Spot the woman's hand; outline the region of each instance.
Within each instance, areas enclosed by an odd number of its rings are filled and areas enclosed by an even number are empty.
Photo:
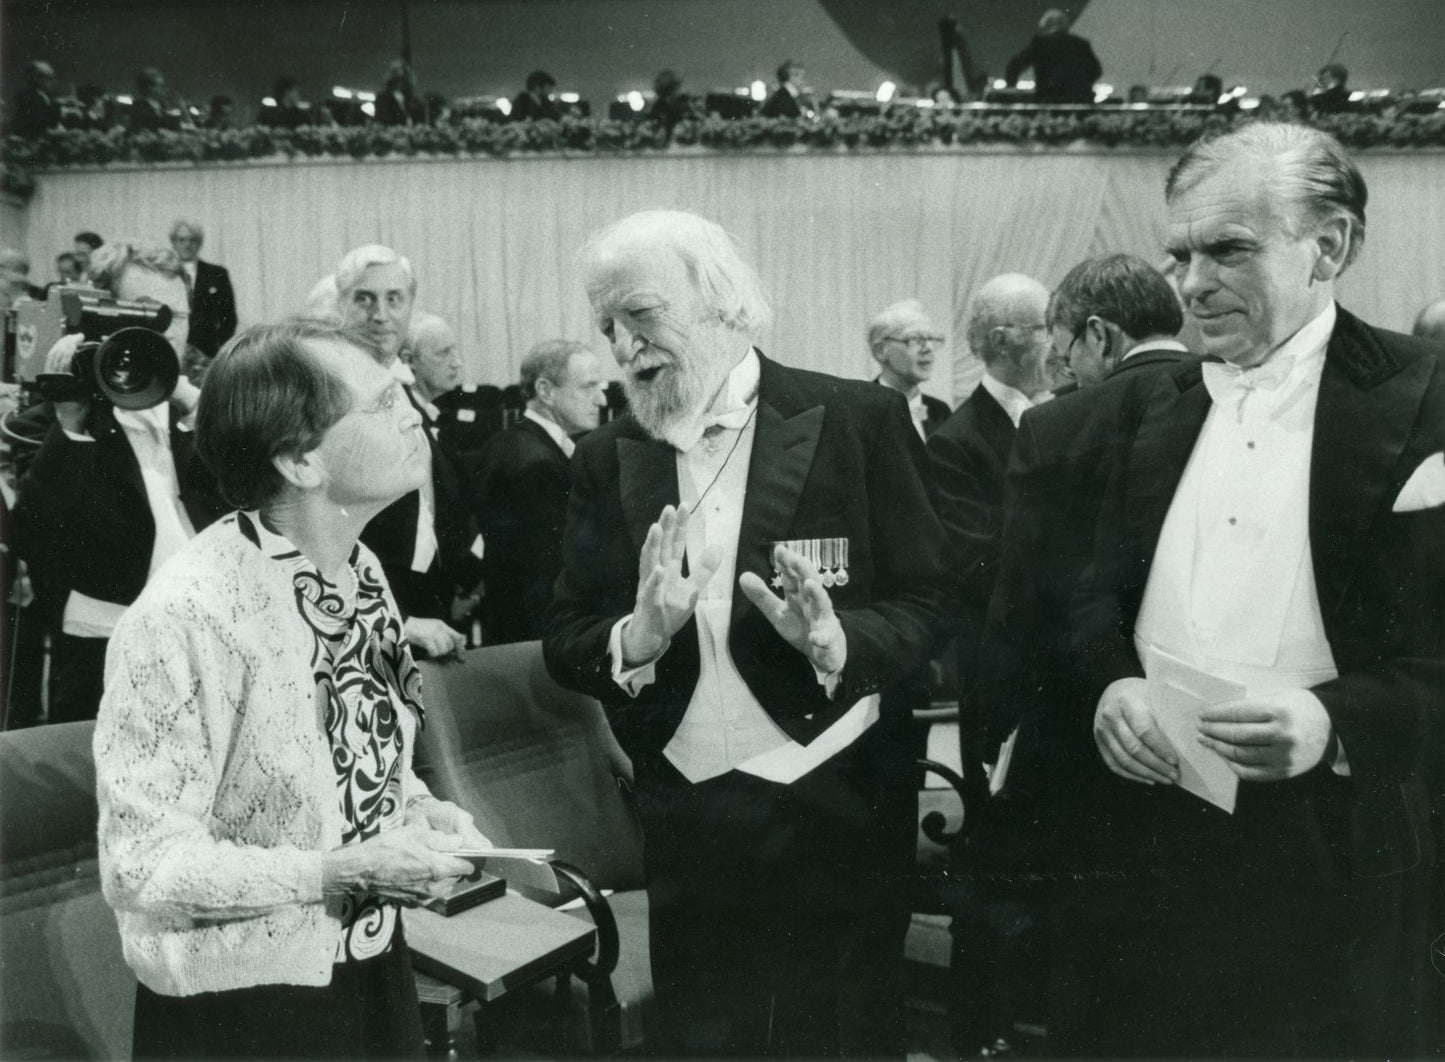
[[[446,890],[440,885],[472,873],[472,864],[465,859],[447,854],[469,842],[462,835],[435,830],[424,823],[410,822],[402,827],[379,834],[359,844],[340,847],[323,856],[323,891],[330,893],[361,892],[406,902],[424,902]]]
[[[494,847],[491,841],[477,830],[472,814],[452,802],[429,797],[425,797],[411,803],[408,807],[405,820],[408,825],[417,822],[424,823],[433,830],[456,835],[461,839],[455,848],[469,849]]]

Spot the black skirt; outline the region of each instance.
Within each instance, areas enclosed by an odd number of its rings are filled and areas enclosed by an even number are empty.
[[[260,1059],[424,1059],[425,1053],[419,1005],[409,955],[400,931],[389,950],[373,958],[336,964],[329,986],[267,985],[181,997],[161,995],[138,985],[132,1055],[137,1060]]]

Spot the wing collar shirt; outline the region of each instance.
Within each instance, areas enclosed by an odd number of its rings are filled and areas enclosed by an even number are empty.
[[[429,570],[438,550],[435,528],[435,490],[433,481],[431,448],[429,444],[426,451],[427,469],[422,485],[419,489],[420,499],[414,549],[410,567],[413,572],[424,573]],[[422,403],[412,390],[416,380],[414,373],[409,366],[398,357],[391,362],[390,374],[404,386],[407,400],[423,415],[429,425],[432,418],[427,417],[427,403]]]
[[[524,411],[523,416],[542,427],[547,434],[562,450],[566,457],[571,458],[576,448],[576,444],[558,424],[536,412],[529,407]]]
[[[1336,321],[1333,302],[1256,368],[1241,370],[1222,362],[1202,366],[1212,405],[1175,493],[1160,535],[1136,627],[1135,642],[1147,674],[1150,655],[1162,652],[1218,677],[1243,684],[1252,694],[1264,694],[1313,687],[1338,675],[1318,602],[1309,537],[1309,483],[1315,412],[1327,345]]]
[[[915,388],[911,393],[895,388],[881,376],[876,379],[881,385],[898,391],[907,399],[910,413],[916,432],[926,441],[926,424],[928,417],[928,411],[921,388]]]
[[[1120,359],[1121,363],[1136,355],[1148,352],[1165,351],[1188,354],[1189,350],[1185,345],[1175,340],[1166,339],[1164,340],[1155,340],[1143,342],[1128,350]]]
[[[1016,429],[1025,411],[1038,404],[1021,391],[1000,381],[985,369],[980,384],[998,403],[1009,417]],[[1048,400],[1042,397],[1040,401]],[[1051,397],[1046,391],[1046,396]]]
[[[698,422],[702,427],[688,448],[676,450],[680,505],[690,511],[687,552],[690,557],[701,557],[708,548],[719,548],[722,562],[700,595],[695,614],[701,668],[690,703],[663,754],[691,782],[698,783],[737,769],[784,785],[796,780],[850,744],[878,718],[878,696],[863,699],[805,747],[792,740],[767,714],[735,667],[728,645],[732,601],[736,588],[736,559],[756,423],[760,366],[756,350],[750,350],[734,369],[707,413]],[[656,659],[630,669],[624,666],[621,641],[625,618],[613,626],[609,647],[614,680],[633,697],[654,680]],[[818,679],[832,694],[842,670],[831,675],[819,672]]]

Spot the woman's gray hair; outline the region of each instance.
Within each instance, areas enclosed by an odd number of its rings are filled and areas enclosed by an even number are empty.
[[[127,268],[134,267],[169,277],[185,280],[185,274],[179,258],[171,248],[152,245],[142,245],[124,241],[114,241],[93,252],[89,270],[89,280],[96,288],[113,293],[116,289],[120,277]]]
[[[273,460],[279,456],[298,456],[315,450],[326,433],[351,409],[351,393],[346,383],[325,366],[310,348],[314,342],[341,342],[355,347],[374,360],[381,360],[374,341],[367,335],[324,320],[296,318],[250,328],[228,341],[210,365],[196,411],[195,436],[196,451],[215,476],[225,500],[242,509],[258,508],[277,498],[285,482]]]
[[[632,214],[602,229],[589,238],[581,252],[582,269],[589,297],[596,293],[600,273],[609,259],[627,248],[642,245],[652,252],[671,249],[681,259],[689,279],[705,305],[729,328],[750,336],[756,335],[768,321],[769,310],[758,275],[745,258],[736,241],[718,224],[687,211],[651,210]]]
[[[1365,212],[1368,195],[1366,183],[1357,166],[1336,138],[1314,127],[1296,123],[1253,121],[1220,134],[1206,136],[1192,143],[1170,170],[1164,190],[1168,202],[1222,165],[1244,163],[1269,176],[1276,194],[1295,208],[1287,223],[1294,227],[1304,224],[1320,224],[1342,216],[1350,222],[1350,239],[1343,266],[1351,265],[1363,246],[1366,228]]]
[[[341,259],[334,274],[338,295],[343,298],[353,289],[367,269],[375,266],[396,264],[400,267],[407,281],[410,293],[414,297],[416,293],[417,283],[410,260],[388,247],[377,244],[359,246],[348,253]]]

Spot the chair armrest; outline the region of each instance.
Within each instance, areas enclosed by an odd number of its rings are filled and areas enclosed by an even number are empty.
[[[965,810],[963,825],[955,832],[949,833],[946,828],[946,818],[940,811],[929,811],[922,819],[920,825],[923,833],[931,842],[950,849],[965,836],[969,828],[969,801],[965,794],[965,784],[962,776],[946,765],[930,759],[921,758],[916,761],[917,766],[926,771],[930,771],[944,779],[957,794]]]
[[[578,963],[575,971],[580,978],[590,985],[610,982],[610,977],[617,967],[620,953],[620,945],[617,924],[609,902],[581,870],[563,861],[551,860],[549,864],[555,872],[563,877],[576,888],[596,928],[597,942],[595,958]]]

